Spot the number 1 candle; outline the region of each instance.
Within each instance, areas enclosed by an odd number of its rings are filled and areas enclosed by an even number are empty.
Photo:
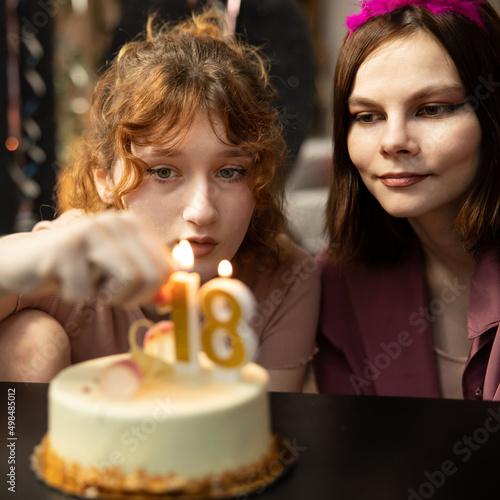
[[[172,250],[174,260],[178,263],[179,270],[173,273],[169,280],[172,296],[172,320],[175,326],[176,361],[175,366],[177,370],[192,373],[199,370],[198,354],[199,348],[199,317],[196,302],[200,281],[200,274],[186,271],[193,267],[194,257],[189,242],[184,240]]]

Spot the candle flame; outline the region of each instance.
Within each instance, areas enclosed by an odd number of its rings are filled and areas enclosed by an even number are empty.
[[[219,276],[224,277],[230,277],[232,274],[232,267],[231,263],[227,260],[222,260],[219,264],[218,268],[218,272]]]
[[[185,269],[192,269],[194,264],[194,255],[191,246],[187,240],[181,240],[178,245],[176,245],[172,251],[172,255],[176,263],[180,268]]]

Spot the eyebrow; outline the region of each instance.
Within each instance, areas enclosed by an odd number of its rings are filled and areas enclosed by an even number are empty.
[[[173,148],[156,148],[151,151],[145,154],[143,158],[146,159],[153,159],[170,157],[173,158],[177,157],[182,156],[182,152],[178,149]],[[223,148],[218,154],[225,158],[252,157],[252,153],[249,151],[242,148],[237,147],[235,148]]]
[[[451,84],[449,85],[432,85],[424,88],[410,95],[407,101],[420,100],[436,94],[452,94],[458,92],[466,92],[463,86],[459,84]],[[369,105],[367,106],[377,105],[376,101],[369,98],[359,97],[351,95],[347,100],[347,105]]]

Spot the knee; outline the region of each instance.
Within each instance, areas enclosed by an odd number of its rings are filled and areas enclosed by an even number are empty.
[[[47,382],[63,368],[70,364],[70,345],[68,337],[60,323],[48,314],[38,310],[24,310],[7,318],[0,323],[0,379],[7,381],[40,382]]]

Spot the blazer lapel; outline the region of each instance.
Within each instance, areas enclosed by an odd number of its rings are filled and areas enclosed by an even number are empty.
[[[423,260],[419,248],[398,265],[379,269],[350,268],[346,277],[347,287],[356,317],[363,351],[366,357],[357,369],[367,376],[372,376],[377,394],[401,396],[439,397],[439,392],[430,325],[430,318],[427,308],[428,301],[424,275]]]

